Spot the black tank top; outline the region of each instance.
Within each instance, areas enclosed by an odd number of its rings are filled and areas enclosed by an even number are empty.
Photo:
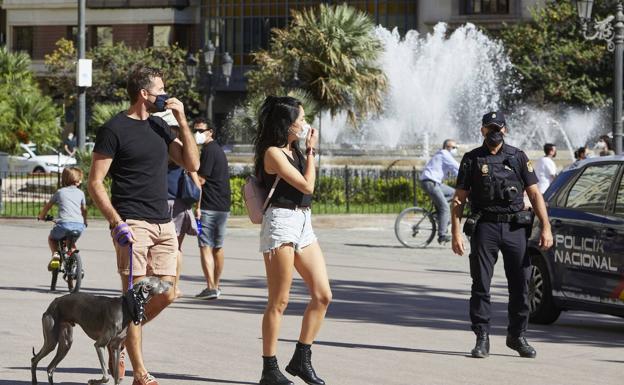
[[[270,200],[269,204],[273,203],[278,204],[304,206],[311,206],[312,195],[303,193],[294,187],[287,183],[284,179],[280,179],[276,187],[275,191]],[[293,166],[303,175],[306,170],[306,165],[299,151],[294,150],[293,153],[297,159],[292,158],[282,152]],[[262,180],[264,185],[267,190],[270,190],[274,183],[277,175],[275,174],[268,174],[262,166]]]

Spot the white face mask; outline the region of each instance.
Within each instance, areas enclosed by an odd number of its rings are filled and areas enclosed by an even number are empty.
[[[601,149],[601,150],[606,148],[606,143],[603,141],[598,141],[595,146],[596,149]]]
[[[195,140],[198,145],[201,145],[205,143],[206,141],[206,136],[204,133],[200,132],[196,132],[194,135]]]
[[[458,149],[456,148],[452,148],[449,152],[453,155],[457,155],[458,153]]]
[[[302,127],[302,130],[299,132],[295,134],[298,138],[299,139],[305,139],[311,126],[308,123],[304,121],[304,122],[301,127]],[[291,129],[291,132],[294,133],[294,130]]]

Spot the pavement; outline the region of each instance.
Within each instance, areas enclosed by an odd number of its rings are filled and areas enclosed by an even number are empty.
[[[349,216],[316,216],[314,225],[327,261],[334,298],[313,349],[313,361],[316,371],[329,385],[502,384],[621,385],[624,372],[624,324],[621,318],[582,312],[565,312],[556,323],[547,326],[531,325],[527,337],[538,352],[537,359],[523,359],[505,346],[507,293],[502,262],[497,265],[492,285],[493,319],[491,356],[485,360],[468,357],[475,340],[468,323],[468,301],[470,286],[467,258],[454,256],[448,247],[432,246],[421,251],[400,247],[392,231],[393,217],[381,215]],[[216,384],[256,384],[261,374],[261,320],[266,301],[264,265],[258,251],[258,226],[251,225],[246,218],[231,218],[225,248],[226,262],[222,284],[223,296],[216,301],[196,300],[193,296],[205,286],[195,239],[189,238],[184,243],[184,264],[181,286],[184,296],[143,328],[145,364],[161,385]],[[27,219],[0,219],[0,269],[5,272],[0,281],[0,385],[30,385],[30,362],[32,347],[38,350],[42,344],[41,316],[52,299],[65,292],[49,292],[50,273],[46,270],[49,254],[45,241],[51,225]],[[98,295],[119,296],[120,280],[116,272],[111,240],[105,223],[93,221],[79,242],[86,273],[81,291]],[[101,375],[93,342],[76,326],[73,346],[55,373],[56,384],[82,384]],[[294,348],[307,298],[305,286],[298,275],[294,281],[290,302],[283,321],[278,350],[278,359],[282,368],[286,365]],[[40,362],[37,378],[45,383],[45,367],[52,358],[52,353]],[[131,366],[127,360],[127,376],[122,384],[131,385]]]

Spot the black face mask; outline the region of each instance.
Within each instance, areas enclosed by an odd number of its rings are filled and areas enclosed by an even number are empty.
[[[161,112],[165,111],[165,107],[166,101],[170,97],[166,94],[160,94],[162,95],[157,95],[154,104],[158,112]]]
[[[485,143],[490,147],[495,147],[499,145],[503,142],[503,137],[504,139],[503,133],[500,131],[489,131],[486,135],[485,139]]]

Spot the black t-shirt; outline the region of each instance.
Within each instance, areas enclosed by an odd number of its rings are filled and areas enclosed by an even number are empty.
[[[69,151],[73,151],[77,146],[77,142],[76,137],[72,137],[71,140],[68,136],[63,143],[68,146]]]
[[[111,201],[114,207],[123,219],[144,220],[151,223],[166,223],[170,221],[167,200],[168,196],[167,185],[168,146],[175,139],[175,135],[164,120],[153,116],[146,120],[138,120],[128,117],[125,112],[120,112],[101,127],[98,131],[93,152],[113,157],[109,173],[112,178],[112,194]]]
[[[269,204],[279,204],[294,205],[306,207],[310,207],[312,200],[312,194],[305,194],[293,186],[287,183],[284,179],[280,179],[270,200]],[[307,166],[302,153],[297,150],[293,150],[293,154],[296,158],[292,158],[285,153],[283,153],[290,163],[303,175],[305,173]],[[277,175],[275,174],[267,174],[263,167],[262,172],[262,178],[265,188],[269,191],[274,183]]]
[[[537,179],[530,161],[524,152],[514,147],[504,144],[496,154],[491,154],[485,144],[465,154],[460,164],[456,188],[469,191],[469,199],[473,210],[485,211],[496,213],[511,213],[521,211],[524,206],[523,193],[522,189],[537,183]],[[501,191],[515,183],[520,187],[516,196],[510,202]]]
[[[203,146],[201,153],[198,174],[206,180],[202,188],[201,209],[208,210],[225,212],[230,211],[231,201],[231,195],[228,165],[227,159],[223,151],[216,141],[211,141]]]

